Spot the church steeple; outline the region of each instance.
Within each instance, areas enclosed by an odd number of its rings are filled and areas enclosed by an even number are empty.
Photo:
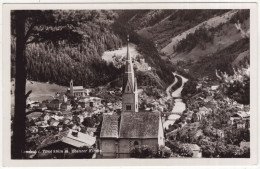
[[[123,80],[123,91],[122,102],[123,112],[138,112],[138,97],[137,88],[137,84],[135,79],[133,66],[132,59],[129,52],[129,34],[127,37],[127,52],[125,66],[125,70]]]
[[[127,53],[125,67],[124,79],[123,90],[125,93],[129,93],[134,92],[135,89],[134,74],[132,59],[129,53],[129,34],[127,37]]]

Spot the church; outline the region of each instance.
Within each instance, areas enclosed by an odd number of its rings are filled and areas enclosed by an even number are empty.
[[[82,86],[73,86],[73,80],[71,80],[70,83],[70,88],[67,89],[67,94],[68,92],[71,97],[75,97],[79,98],[80,97],[84,97],[89,94],[89,91]]]
[[[98,148],[100,149],[101,158],[129,158],[131,150],[138,146],[146,145],[151,148],[154,152],[158,152],[159,146],[164,144],[164,140],[163,127],[160,112],[139,112],[138,107],[138,101],[137,82],[134,73],[133,65],[131,57],[129,53],[129,36],[127,41],[127,56],[125,66],[125,70],[123,78],[122,103],[122,111],[120,115],[104,115],[103,118],[99,141],[97,143]]]

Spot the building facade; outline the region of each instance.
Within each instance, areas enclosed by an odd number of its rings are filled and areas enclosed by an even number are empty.
[[[86,91],[83,86],[74,86],[73,84],[73,80],[71,80],[70,83],[70,88],[68,88],[68,93],[69,93],[71,97],[84,97],[86,95]]]

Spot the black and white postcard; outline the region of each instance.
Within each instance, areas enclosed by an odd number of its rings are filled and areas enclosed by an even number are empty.
[[[249,165],[257,165],[258,140],[257,81],[257,5],[252,3],[107,3],[91,3],[87,4],[3,4],[3,95],[4,154],[4,166],[20,165],[33,166],[40,163],[44,166],[68,166],[109,165],[110,161],[114,165]],[[75,164],[71,160],[78,160]]]

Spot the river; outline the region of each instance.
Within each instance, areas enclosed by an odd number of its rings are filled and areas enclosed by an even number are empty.
[[[168,126],[174,124],[175,121],[179,118],[180,118],[180,114],[186,109],[186,105],[183,102],[181,98],[181,92],[183,89],[184,84],[188,81],[188,79],[176,73],[174,73],[172,74],[177,75],[181,77],[182,79],[182,85],[174,91],[172,92],[170,98],[169,96],[169,92],[170,88],[174,86],[177,82],[178,80],[176,77],[173,83],[166,89],[167,97],[169,99],[171,98],[175,98],[175,104],[171,112],[172,112],[172,114],[168,116],[168,117],[163,124],[163,127],[167,129],[170,127]]]

